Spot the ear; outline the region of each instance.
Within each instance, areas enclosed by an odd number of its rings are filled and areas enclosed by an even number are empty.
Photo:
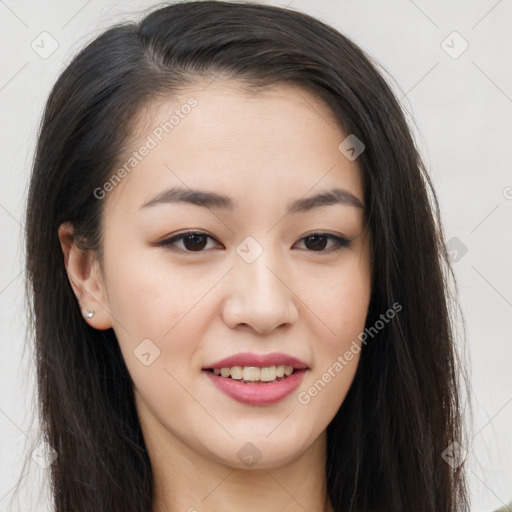
[[[78,246],[74,235],[74,228],[71,223],[67,222],[59,225],[58,234],[64,257],[65,268],[72,288],[78,301],[86,322],[91,326],[100,330],[112,328],[112,318],[109,309],[105,288],[100,269],[99,263],[95,257],[94,251],[85,251]],[[90,318],[85,317],[86,310],[93,310],[95,315]]]

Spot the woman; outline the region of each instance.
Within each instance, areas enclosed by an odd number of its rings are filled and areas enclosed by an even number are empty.
[[[453,276],[447,255],[436,197],[397,100],[367,56],[340,32],[304,14],[267,5],[209,1],[180,3],[157,9],[139,22],[115,25],[86,46],[63,72],[50,95],[41,126],[27,206],[27,275],[32,299],[42,431],[57,455],[50,467],[56,511],[300,510],[329,511],[468,510],[459,375],[449,280]]]

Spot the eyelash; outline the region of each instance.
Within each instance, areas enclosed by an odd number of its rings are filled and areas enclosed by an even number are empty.
[[[168,248],[170,250],[177,250],[182,252],[194,254],[195,253],[199,254],[206,251],[205,249],[197,251],[191,251],[184,249],[173,247],[174,242],[181,240],[191,235],[203,235],[218,242],[213,236],[201,231],[188,231],[190,232],[185,232],[162,241],[156,245]],[[315,251],[311,250],[307,252],[323,254],[329,254],[333,252],[336,252],[350,245],[351,241],[344,238],[327,233],[317,232],[306,235],[299,240],[301,241],[317,235],[336,241],[336,245],[332,248],[325,250]]]

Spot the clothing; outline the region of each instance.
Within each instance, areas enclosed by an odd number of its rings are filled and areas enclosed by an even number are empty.
[[[512,501],[510,501],[507,505],[503,505],[505,506],[499,508],[492,512],[512,512]]]

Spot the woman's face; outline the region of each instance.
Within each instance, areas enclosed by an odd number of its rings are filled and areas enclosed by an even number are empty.
[[[363,182],[358,163],[344,156],[337,146],[348,136],[339,129],[329,109],[309,92],[286,84],[252,97],[229,83],[216,81],[204,89],[192,88],[172,102],[155,106],[149,127],[132,147],[137,153],[120,183],[106,186],[104,220],[103,305],[96,317],[108,314],[133,382],[137,408],[145,436],[160,447],[172,446],[230,467],[247,467],[257,461],[259,468],[272,468],[294,460],[319,438],[343,402],[357,368],[360,343],[357,336],[363,330],[370,298],[370,241],[364,232],[364,208],[355,204],[364,200]],[[315,206],[308,199],[335,189],[346,191],[337,195],[341,202],[326,201]],[[222,196],[223,200],[206,198],[203,205],[186,201],[193,191]],[[292,376],[276,377],[295,361],[308,367],[301,372],[297,363]],[[350,241],[349,245],[338,245],[336,237]],[[350,349],[354,357],[349,361],[342,356]],[[192,230],[200,235],[178,238]],[[288,208],[298,200],[301,207]],[[231,362],[215,363],[235,356]]]

